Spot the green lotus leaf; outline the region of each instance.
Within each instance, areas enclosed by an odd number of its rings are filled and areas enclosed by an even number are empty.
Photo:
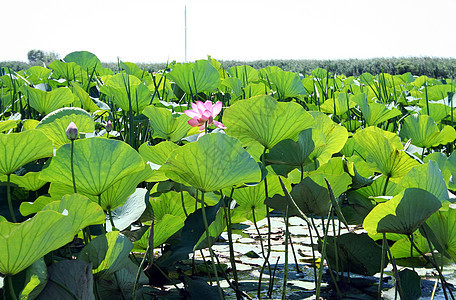
[[[160,170],[161,165],[165,163],[169,156],[171,152],[179,147],[179,146],[169,141],[163,141],[158,144],[154,146],[149,146],[145,143],[140,146],[138,150],[139,154],[144,158],[142,159],[149,164],[152,169],[152,175],[145,181],[164,181],[168,179],[163,170]]]
[[[325,101],[320,107],[321,111],[325,113],[335,114],[335,115],[339,116],[345,113],[350,109],[354,108],[357,104],[351,99],[353,96],[347,93],[342,93],[342,92],[337,95],[337,99],[335,99],[331,98]]]
[[[192,186],[206,192],[216,191],[221,189],[248,182],[259,182],[261,177],[261,172],[256,162],[242,147],[241,143],[236,139],[221,133],[213,133],[202,136],[197,142],[187,144],[173,151],[165,164],[161,167],[169,178],[180,183]]]
[[[116,182],[125,177],[144,170],[145,166],[141,156],[132,148],[126,143],[116,140],[101,138],[87,138],[74,141],[74,175],[77,190],[87,194],[96,196],[100,195]],[[70,157],[71,155],[71,144],[66,144],[58,149],[56,155],[52,160],[48,167],[41,172],[41,179],[50,182],[58,182],[69,186],[73,186]]]
[[[123,205],[130,195],[134,193],[138,184],[150,178],[152,171],[148,165],[145,165],[143,171],[137,172],[123,178],[117,181],[101,194],[101,207],[106,211],[109,209],[113,210]],[[68,185],[57,182],[52,182],[49,191],[50,195],[54,198],[59,199],[67,194],[71,194],[74,192],[73,187]],[[82,192],[78,190],[78,192],[84,195],[93,201],[98,203],[98,199],[95,195]]]
[[[80,260],[74,259],[76,260],[64,260],[52,263],[48,268],[49,280],[44,289],[37,299],[37,300],[50,299],[48,300],[63,299],[84,299],[91,300],[95,299],[93,290],[94,285],[91,264]]]
[[[45,211],[37,213],[33,218],[21,223],[0,222],[0,272],[5,275],[15,275],[29,266],[37,260],[49,252],[61,247],[73,240],[73,229],[68,217],[54,211]]]
[[[35,88],[31,88],[27,86],[22,86],[21,90],[26,96],[30,104],[30,106],[43,115],[46,115],[58,109],[69,105],[73,103],[74,99],[73,95],[70,89],[66,88],[58,88],[48,92],[43,91]]]
[[[110,77],[101,88],[100,92],[112,97],[113,102],[125,111],[130,111],[130,102],[131,104],[131,110],[138,113],[142,111],[146,106],[150,105],[151,97],[151,93],[147,86],[143,83],[135,76],[123,73],[119,73]]]
[[[48,276],[47,267],[45,263],[44,258],[40,258],[30,266],[23,272],[25,278],[23,288],[20,292],[18,296],[19,299],[36,299],[44,289],[48,282]]]
[[[404,119],[403,125],[400,130],[399,135],[402,139],[411,139],[411,143],[416,146],[424,148],[429,148],[447,144],[453,142],[456,138],[456,132],[450,125],[445,125],[440,132],[438,128],[433,119],[426,115],[410,115]]]
[[[11,174],[20,167],[28,163],[38,159],[52,156],[53,152],[52,141],[43,133],[36,130],[23,131],[25,132],[6,134],[0,134],[0,174]]]
[[[88,198],[80,194],[74,194],[70,195],[65,195],[61,201],[55,201],[48,204],[42,209],[43,211],[50,210],[56,211],[62,213],[66,210],[68,214],[68,217],[73,227],[73,234],[75,235],[82,229],[90,225],[103,224],[105,223],[105,215],[102,208],[97,204],[93,202]]]
[[[40,172],[29,172],[22,176],[18,176],[14,174],[11,174],[10,179],[11,182],[26,190],[31,191],[36,191],[42,187],[46,184],[46,181],[41,180],[40,177]],[[5,174],[0,180],[5,182],[7,179],[3,177],[6,177]]]
[[[23,128],[22,126],[23,131],[31,130],[36,128],[36,127],[39,123],[39,121],[37,120],[32,119],[28,119],[23,121]]]
[[[413,234],[431,215],[440,209],[441,203],[433,194],[425,190],[417,188],[407,188],[387,202],[378,204],[366,217],[363,224],[364,228],[369,234],[384,233],[397,233],[409,235]]]
[[[74,95],[78,97],[78,98],[81,103],[81,108],[87,111],[92,113],[100,109],[92,100],[89,95],[82,87],[78,82],[72,80],[71,85],[71,89]]]
[[[168,109],[160,107],[158,108],[153,105],[151,105],[144,108],[143,114],[149,118],[153,136],[155,138],[160,138],[174,142],[176,142],[180,140],[187,135],[187,133],[191,128],[187,122],[190,118],[185,115],[181,115],[177,118],[173,117],[172,113]]]
[[[306,91],[304,87],[297,74],[293,72],[291,72],[280,70],[275,71],[277,72],[273,72],[267,75],[267,78],[275,85],[280,100],[284,100],[288,98],[292,98],[296,97],[300,95],[305,95]]]
[[[54,198],[46,196],[40,196],[33,202],[22,202],[19,209],[21,214],[24,216],[28,216],[28,215],[36,213],[40,211],[48,204],[52,202],[57,201],[56,198]]]
[[[266,196],[264,183],[262,182],[254,186],[243,187],[235,189],[233,194],[233,198],[239,206],[232,212],[232,223],[239,223],[246,220],[255,221],[253,220],[260,221],[266,217],[266,207],[265,203]],[[272,197],[275,195],[285,196],[277,176],[270,174],[266,175],[268,190],[268,197]],[[291,190],[291,185],[287,182],[287,188]],[[226,191],[226,195],[231,191]],[[270,206],[274,208],[271,204]]]
[[[332,156],[334,154],[342,150],[348,138],[348,133],[345,127],[338,125],[331,120],[328,116],[323,113],[317,112],[312,112],[311,114],[315,121],[314,127],[312,129],[312,139],[315,146],[313,152],[309,155],[309,159],[312,161],[318,160],[319,165],[326,164]]]
[[[239,139],[245,147],[258,142],[268,149],[272,148],[280,141],[287,139],[297,140],[300,132],[312,126],[314,121],[310,114],[304,110],[304,108],[298,104],[293,102],[279,102],[270,96],[259,96],[244,100],[238,101],[224,111],[223,120],[224,124],[227,128],[226,133]]]
[[[428,238],[439,252],[444,255],[451,257],[456,262],[456,228],[454,225],[456,221],[456,209],[451,208],[446,211],[439,211],[435,213],[429,218],[424,226],[419,230],[422,234],[428,237]]]
[[[387,108],[385,104],[381,103],[372,102],[368,103],[365,95],[363,93],[363,101],[359,105],[364,119],[368,126],[375,126],[379,124],[402,114],[396,107],[391,109]]]
[[[93,274],[103,272],[103,275],[112,274],[124,267],[128,260],[129,253],[133,248],[133,244],[123,235],[118,231],[112,231],[105,234],[98,236],[82,249],[77,258],[84,261],[93,263]]]
[[[74,62],[65,62],[58,60],[56,60],[49,64],[49,68],[53,70],[52,78],[65,78],[68,82],[75,81],[79,81],[84,83],[84,88],[86,88],[89,83],[88,79],[90,75],[80,66]]]
[[[306,129],[299,134],[298,141],[296,142],[290,139],[283,140],[276,144],[269,152],[265,154],[265,163],[274,165],[272,167],[277,174],[285,176],[292,170],[295,168],[301,168],[307,160],[310,154],[311,154],[315,147],[312,137],[313,129]]]
[[[301,182],[293,187],[290,193],[296,205],[304,214],[308,215],[327,216],[331,203],[328,189],[316,183],[309,177],[305,177]],[[289,216],[301,216],[298,210],[282,196],[277,195],[265,201],[270,207],[280,211],[285,211],[287,203],[289,206]]]
[[[435,122],[439,122],[446,117],[451,113],[451,108],[445,104],[439,103],[428,102],[426,103],[425,99],[421,99],[419,103],[419,105],[423,107],[422,108],[420,112],[421,115],[427,115],[432,118]]]
[[[0,217],[0,222],[6,222],[7,220],[5,217],[1,216]]]
[[[377,130],[368,130],[364,129],[364,130],[357,132],[354,136],[355,141],[365,150],[367,156],[364,157],[370,165],[371,167],[394,180],[402,177],[407,174],[410,169],[418,163],[403,151],[398,149],[389,138]]]
[[[365,197],[373,199],[374,197],[389,196],[393,196],[400,192],[397,188],[397,184],[396,183],[392,181],[388,181],[388,183],[386,183],[387,176],[383,175],[381,175],[374,178],[372,183],[369,186],[363,187],[356,191]],[[386,185],[386,191],[384,190],[385,188],[385,183]]]
[[[162,216],[161,220],[154,224],[153,248],[155,248],[161,245],[167,241],[167,240],[184,226],[184,220],[180,217],[168,214]],[[135,247],[143,250],[147,249],[148,241],[149,243],[150,227],[139,240],[134,243]]]
[[[388,265],[388,259],[385,253],[383,261],[382,258],[382,248],[378,245],[365,233],[358,234],[356,233],[345,233],[336,238],[332,237],[328,237],[328,242],[326,252],[328,260],[331,265],[339,265],[339,271],[346,272],[348,271],[357,274],[368,276],[372,276]],[[382,260],[385,264],[382,266]],[[335,249],[336,246],[338,250]]]
[[[90,52],[86,51],[76,51],[66,55],[63,60],[68,63],[73,62],[79,65],[82,69],[87,71],[88,73],[92,73],[94,68],[95,69],[100,69],[102,66],[100,61],[97,57],[97,56]]]
[[[62,108],[54,111],[42,119],[36,127],[36,129],[41,131],[47,135],[53,142],[56,149],[60,148],[62,145],[72,142],[67,138],[66,131],[68,125],[72,122],[76,125],[79,133],[92,133],[95,129],[95,124],[90,114],[82,109],[73,107],[71,108]]]
[[[190,214],[194,212],[196,208],[196,200],[187,192],[177,193],[179,192],[170,191],[169,192],[163,193],[157,197],[151,197],[149,201],[153,209],[154,215],[154,219],[157,223],[160,222],[165,215],[170,215],[179,217],[184,221],[189,213]]]
[[[7,130],[13,129],[17,127],[17,121],[13,120],[6,120],[4,121],[0,121],[0,132],[9,131]]]
[[[411,257],[411,243],[408,237],[404,236],[403,238],[397,241],[392,245],[390,249],[392,254],[396,259],[401,258],[407,258]],[[430,253],[429,245],[427,239],[417,232],[413,234],[413,241],[420,251],[424,253]],[[422,255],[413,247],[413,257],[419,257]]]
[[[435,196],[442,202],[449,199],[448,190],[445,183],[444,179],[437,163],[431,160],[429,163],[423,164],[418,165],[414,167],[402,178],[397,187],[396,190],[400,190],[408,188],[420,188],[425,190],[431,193]]]
[[[49,78],[52,71],[52,70],[46,68],[41,66],[33,66],[28,69],[26,73],[28,74],[27,79],[29,81],[35,84],[35,85],[39,83],[44,82]]]
[[[231,99],[231,101],[233,101],[237,99],[243,95],[242,84],[240,79],[239,78],[229,77],[227,78],[225,78],[221,83],[221,85],[226,87],[232,90]]]
[[[258,81],[259,77],[258,76],[258,71],[252,67],[248,65],[244,65],[240,66],[236,66],[230,67],[227,71],[228,74],[233,78],[239,79],[243,87],[247,86],[250,82]]]
[[[452,85],[442,84],[438,84],[440,85],[436,85],[427,87],[427,94],[428,100],[441,100],[447,97],[448,92],[454,92],[454,88]]]
[[[176,83],[187,95],[195,95],[202,92],[212,91],[218,88],[220,84],[220,77],[219,73],[208,60],[199,60],[194,63],[177,64],[173,66],[173,70],[165,75]]]
[[[258,82],[260,83],[249,83],[243,90],[245,99],[251,98],[257,96],[263,95],[267,95],[269,92],[269,90],[263,82]]]

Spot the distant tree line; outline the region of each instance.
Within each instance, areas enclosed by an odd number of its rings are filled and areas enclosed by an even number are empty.
[[[286,71],[290,71],[305,74],[309,74],[314,69],[319,68],[323,68],[335,74],[344,74],[348,76],[357,76],[367,72],[372,74],[387,73],[394,75],[410,72],[414,75],[424,75],[436,78],[456,78],[456,58],[420,57],[400,57],[396,58],[347,59],[310,60],[308,59],[296,60],[279,60],[275,59],[267,60],[243,61],[229,60],[219,60],[223,68],[228,69],[229,67],[241,65],[249,65],[256,69],[263,68],[269,66],[277,66]],[[28,53],[28,63],[16,61],[8,61],[0,62],[0,67],[8,67],[16,71],[29,68],[34,65],[47,65],[55,59],[59,59],[59,55],[54,52],[48,52],[40,50],[30,50]],[[166,63],[137,63],[138,67],[149,72],[156,72],[166,68]],[[117,72],[118,64],[114,63],[103,63],[103,66],[111,69]]]

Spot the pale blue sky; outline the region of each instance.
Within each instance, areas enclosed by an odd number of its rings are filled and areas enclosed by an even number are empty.
[[[219,60],[288,59],[308,59],[419,56],[456,57],[455,19],[456,9],[456,0],[387,0],[381,1],[359,0],[279,0],[162,0],[83,0],[73,1],[51,0],[21,0],[11,1],[3,0],[2,5],[2,45],[0,49],[0,60],[27,60],[27,52],[31,49],[39,49],[56,52],[63,56],[73,51],[84,50],[91,51],[103,61],[116,61],[119,56],[123,61],[144,62],[165,62],[169,60],[184,61],[184,6],[187,5],[188,61],[202,59],[209,55]]]

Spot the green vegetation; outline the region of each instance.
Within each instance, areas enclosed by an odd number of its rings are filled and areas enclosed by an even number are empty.
[[[256,69],[248,65],[228,67],[212,58],[184,64],[174,62],[157,72],[150,72],[133,63],[118,61],[116,72],[103,66],[94,54],[83,51],[72,53],[45,66],[33,66],[16,72],[7,68],[0,68],[0,268],[4,299],[47,299],[51,297],[78,299],[156,299],[186,295],[194,299],[257,298],[288,297],[291,254],[298,257],[293,245],[300,246],[290,230],[290,217],[299,217],[305,225],[298,229],[309,232],[306,244],[311,246],[310,265],[295,261],[297,272],[301,266],[313,274],[312,290],[316,297],[349,297],[359,282],[349,274],[356,274],[368,283],[369,296],[381,298],[385,290],[384,269],[391,264],[394,291],[403,299],[418,299],[422,293],[418,266],[429,268],[425,274],[432,274],[439,293],[447,299],[454,298],[446,267],[456,262],[455,200],[456,190],[456,138],[455,121],[456,81],[406,73],[399,75],[385,73],[351,76],[320,68],[300,74],[272,66]],[[253,289],[245,289],[236,262],[241,257],[232,233],[246,222],[253,225],[260,247],[249,257],[257,257],[258,278]],[[228,238],[222,256],[229,257],[230,269],[221,263],[215,249],[222,233]],[[284,262],[278,267],[272,260],[273,247],[283,249]],[[273,213],[283,218],[284,232],[274,232]],[[283,276],[280,286],[275,280],[277,269]],[[267,224],[265,234],[258,228],[261,221]]]
[[[244,61],[229,60],[221,61],[223,68],[228,69],[233,66],[249,65],[256,69],[263,68],[269,66],[277,66],[284,70],[309,75],[313,69],[319,68],[323,68],[336,74],[344,74],[348,76],[357,76],[367,72],[375,75],[381,73],[388,73],[394,75],[398,75],[410,72],[414,75],[418,76],[423,75],[436,78],[456,78],[456,58],[424,57],[396,57],[394,58],[349,59],[332,59],[322,60],[308,59],[296,60],[276,59],[266,60]],[[15,71],[29,68],[37,63],[27,63],[16,61],[2,61],[0,66],[10,68]],[[166,67],[166,63],[135,63],[141,70],[145,70],[151,73],[160,71]],[[118,71],[118,63],[113,63],[103,62],[102,66],[110,69],[114,71]],[[49,59],[47,62],[53,61]]]

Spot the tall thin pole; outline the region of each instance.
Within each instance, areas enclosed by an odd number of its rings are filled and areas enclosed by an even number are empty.
[[[184,43],[185,59],[185,63],[187,63],[187,11],[186,6],[185,4],[184,15],[184,29],[185,33],[184,34]]]

